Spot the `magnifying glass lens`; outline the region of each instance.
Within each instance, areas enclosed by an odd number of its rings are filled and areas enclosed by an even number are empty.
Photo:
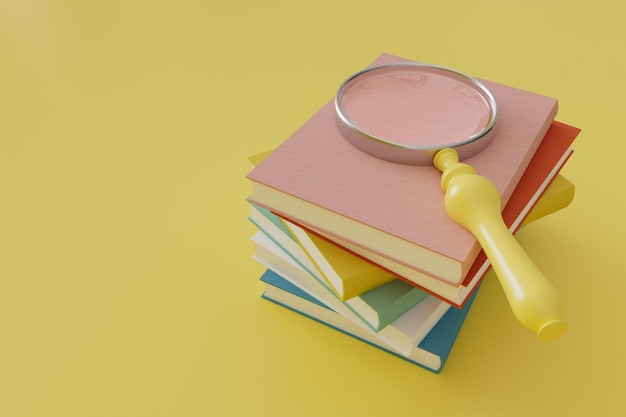
[[[396,68],[392,67],[378,71],[367,73],[357,80],[344,92],[343,101],[344,112],[353,123],[368,134],[394,142],[407,145],[435,147],[442,148],[456,144],[461,139],[466,139],[479,133],[487,126],[491,116],[489,105],[475,87],[445,73],[437,73],[426,68]]]
[[[463,159],[481,151],[493,138],[498,112],[495,97],[482,83],[470,76],[445,67],[415,63],[393,63],[368,68],[351,76],[340,86],[335,99],[338,126],[343,136],[353,145],[366,153],[394,162],[429,166],[436,151],[445,148],[455,148]]]

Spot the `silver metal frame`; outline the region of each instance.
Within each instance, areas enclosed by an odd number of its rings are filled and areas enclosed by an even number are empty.
[[[373,156],[394,162],[415,165],[432,165],[433,158],[436,152],[444,148],[454,148],[458,153],[460,158],[464,159],[476,154],[485,148],[493,138],[499,114],[499,109],[495,97],[485,85],[471,76],[449,68],[430,64],[409,62],[395,62],[366,68],[348,77],[340,86],[335,97],[335,105],[337,126],[345,139],[357,148]],[[490,116],[486,124],[481,131],[467,138],[463,138],[456,142],[444,145],[430,146],[418,146],[399,143],[367,133],[361,129],[349,118],[344,110],[343,101],[346,94],[359,80],[364,75],[377,71],[392,71],[397,68],[408,69],[413,68],[422,72],[429,72],[447,76],[463,83],[473,88],[483,97],[489,108]]]

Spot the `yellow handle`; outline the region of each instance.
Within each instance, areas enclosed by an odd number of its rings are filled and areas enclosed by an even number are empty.
[[[442,173],[441,187],[445,192],[445,207],[450,217],[470,231],[478,240],[490,261],[504,291],[514,314],[520,323],[536,333],[541,340],[556,339],[567,330],[567,322],[563,319],[562,305],[560,295],[526,254],[505,225],[501,215],[501,202],[498,190],[490,180],[477,174],[471,166],[459,162],[458,154],[452,149],[443,149],[436,154],[434,164]]]

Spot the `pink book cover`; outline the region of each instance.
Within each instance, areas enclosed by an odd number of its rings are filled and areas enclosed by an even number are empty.
[[[441,172],[431,166],[413,166],[393,163],[370,156],[353,147],[340,134],[335,124],[333,99],[325,105],[257,167],[248,174],[249,179],[273,188],[401,239],[423,247],[459,262],[462,267],[462,278],[466,275],[480,250],[478,242],[469,232],[449,218],[444,208],[443,193],[440,187]],[[557,112],[557,99],[544,96],[481,79],[494,95],[501,111],[495,138],[482,152],[464,161],[472,166],[481,174],[493,181],[500,192],[504,208]],[[372,65],[408,60],[383,53]],[[299,213],[283,213],[297,222]],[[369,242],[351,242],[370,250]],[[337,235],[335,230],[321,227],[329,235]],[[388,253],[379,253],[394,260],[392,247]],[[251,201],[264,206],[252,196]],[[409,265],[420,270],[420,265]]]

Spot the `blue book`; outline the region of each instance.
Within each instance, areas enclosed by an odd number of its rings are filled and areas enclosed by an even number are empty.
[[[323,303],[300,289],[268,268],[260,279],[265,285],[265,290],[262,297],[277,304],[287,308],[380,349],[435,373],[440,373],[446,362],[473,301],[477,291],[470,297],[462,309],[450,308],[434,327],[408,357],[397,354],[376,337],[375,333],[366,331],[330,308]]]

